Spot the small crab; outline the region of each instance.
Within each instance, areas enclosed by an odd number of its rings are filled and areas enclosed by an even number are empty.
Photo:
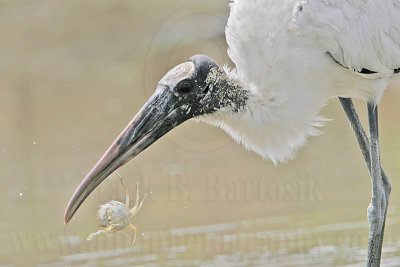
[[[112,200],[104,204],[99,206],[97,214],[99,225],[103,229],[96,232],[90,234],[87,238],[88,242],[94,237],[100,234],[105,233],[113,233],[122,230],[128,226],[133,230],[134,234],[132,245],[135,243],[136,237],[136,228],[131,222],[131,218],[137,214],[141,208],[143,203],[147,196],[147,193],[139,204],[139,187],[137,182],[136,185],[136,201],[135,205],[131,210],[129,207],[129,193],[127,185],[124,179],[116,172],[116,174],[120,179],[120,181],[125,190],[126,194],[126,202],[125,204],[118,201]]]

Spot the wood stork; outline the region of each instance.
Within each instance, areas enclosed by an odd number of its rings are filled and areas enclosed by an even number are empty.
[[[232,69],[221,67],[207,56],[197,55],[169,71],[160,81],[154,94],[117,138],[81,183],[72,197],[65,212],[65,222],[67,223],[90,193],[109,175],[149,146],[159,138],[188,119],[196,119],[223,129],[240,144],[264,158],[277,163],[293,158],[297,150],[304,145],[308,137],[318,134],[326,120],[319,113],[329,98],[339,97],[357,138],[372,178],[372,199],[368,211],[370,230],[367,266],[379,266],[386,213],[391,188],[388,178],[380,166],[377,107],[386,88],[398,78],[396,74],[400,72],[400,0],[365,1],[343,0],[235,0],[230,4],[231,11],[226,30],[226,37],[229,55],[236,67]],[[366,100],[369,117],[370,139],[365,133],[350,98]]]

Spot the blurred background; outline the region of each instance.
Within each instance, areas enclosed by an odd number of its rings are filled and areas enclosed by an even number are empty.
[[[366,210],[370,200],[370,179],[352,133],[337,100],[332,99],[322,114],[333,120],[324,128],[324,135],[309,140],[309,146],[301,150],[296,160],[276,167],[238,146],[219,129],[189,121],[174,130],[120,170],[121,175],[126,178],[132,197],[135,193],[135,184],[139,180],[141,194],[148,193],[149,197],[134,220],[138,235],[135,246],[130,246],[133,236],[129,229],[114,234],[99,236],[89,242],[85,240],[88,234],[97,230],[96,213],[98,205],[112,199],[124,201],[124,192],[116,176],[110,176],[84,203],[67,226],[62,222],[66,204],[81,180],[155,89],[158,80],[172,67],[199,53],[210,55],[220,64],[232,64],[227,57],[224,30],[229,12],[228,1],[195,0],[144,1],[112,0],[63,1],[41,0],[1,0],[0,8],[0,266],[364,266],[368,234]],[[380,113],[381,121],[382,161],[393,185],[384,246],[383,266],[400,266],[400,215],[399,211],[400,189],[400,123],[400,90],[392,87],[385,95]],[[357,103],[365,120],[364,103]]]

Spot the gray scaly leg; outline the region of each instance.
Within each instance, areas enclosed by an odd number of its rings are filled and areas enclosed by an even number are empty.
[[[390,185],[388,180],[385,181],[382,175],[380,157],[378,121],[378,109],[375,103],[368,103],[368,112],[370,132],[370,149],[371,165],[370,169],[372,185],[372,197],[371,202],[368,208],[368,217],[370,226],[369,231],[368,257],[367,266],[376,267],[380,266],[382,246],[383,241],[386,217],[390,191]]]
[[[371,143],[370,143],[359,119],[351,99],[343,98],[339,98],[341,103],[350,123],[360,147],[372,179],[372,200],[368,210],[368,217],[370,224],[370,232],[368,250],[368,259],[367,266],[372,267],[379,266],[380,264],[381,255],[387,209],[391,186],[388,178],[381,166],[379,152],[379,139],[378,126],[377,107],[372,103],[368,104],[369,121],[370,127]]]

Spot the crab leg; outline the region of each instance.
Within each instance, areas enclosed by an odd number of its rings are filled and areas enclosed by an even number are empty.
[[[112,230],[112,226],[111,225],[106,228],[90,234],[86,239],[88,241],[92,240],[94,237],[100,234],[110,232]]]
[[[126,206],[130,207],[129,206],[129,204],[130,200],[128,187],[123,177],[116,171],[116,173],[115,171],[116,175],[120,178],[120,181],[125,190],[126,196]]]
[[[136,184],[136,199],[135,204],[130,211],[131,216],[134,216],[138,211],[139,200],[140,196],[139,189],[138,181]]]
[[[133,241],[131,245],[133,246],[136,240],[137,231],[136,227],[132,224],[129,224],[129,226],[134,233],[134,236]]]
[[[138,206],[138,202],[135,203],[137,204],[132,208],[130,212],[131,214],[131,216],[135,216],[140,210],[143,204],[145,199],[146,199],[147,195],[147,192],[144,197]],[[139,192],[138,191],[137,195],[138,197],[139,196]],[[139,199],[137,196],[137,202]]]

